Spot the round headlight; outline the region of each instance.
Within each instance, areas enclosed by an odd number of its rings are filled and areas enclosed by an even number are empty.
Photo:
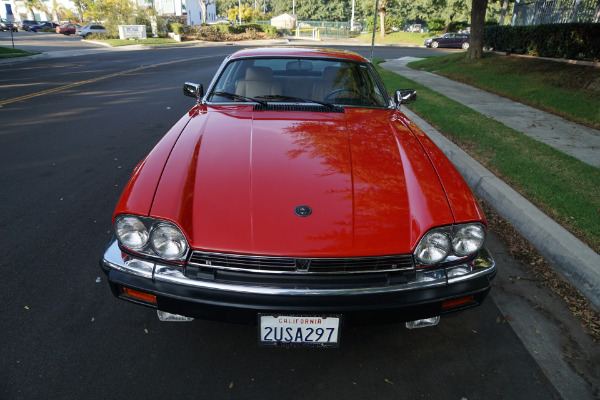
[[[461,226],[456,232],[452,241],[453,250],[456,255],[462,257],[475,253],[483,246],[485,239],[485,230],[483,226],[478,224]]]
[[[121,216],[116,219],[114,226],[116,236],[120,243],[133,250],[140,250],[148,244],[149,232],[141,220],[134,216]]]
[[[415,256],[420,263],[427,265],[435,264],[445,259],[449,253],[451,248],[451,242],[449,236],[442,232],[434,231],[426,234],[419,243],[415,251]]]
[[[171,260],[178,259],[184,256],[187,251],[188,245],[185,237],[177,227],[169,224],[161,224],[152,231],[151,242],[152,247],[157,254],[162,258]]]

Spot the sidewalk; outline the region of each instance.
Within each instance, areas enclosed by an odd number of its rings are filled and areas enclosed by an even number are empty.
[[[474,191],[489,204],[538,250],[541,255],[552,264],[556,271],[586,296],[595,309],[600,309],[600,256],[511,188],[415,114],[405,108],[403,112],[427,134],[442,150],[454,164]],[[600,168],[600,132],[562,119],[558,117],[484,91],[431,73],[407,68],[406,64],[417,59],[409,57],[388,61],[380,66],[430,88],[512,128],[573,156],[589,164]]]

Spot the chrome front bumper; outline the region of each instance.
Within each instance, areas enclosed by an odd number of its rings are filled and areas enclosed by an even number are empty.
[[[318,288],[296,287],[278,287],[273,285],[243,284],[192,279],[187,277],[184,273],[184,266],[168,265],[133,257],[122,252],[118,245],[114,238],[109,244],[100,265],[107,273],[112,270],[117,271],[137,277],[147,279],[157,283],[165,283],[200,289],[244,294],[261,295],[292,296],[345,296],[378,294],[411,291],[448,286],[473,280],[486,276],[491,280],[496,272],[495,262],[486,248],[482,248],[474,262],[444,268],[417,270],[413,280],[399,284],[393,284],[364,287]]]

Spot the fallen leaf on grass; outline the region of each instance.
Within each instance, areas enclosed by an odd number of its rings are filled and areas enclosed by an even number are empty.
[[[385,382],[389,384],[394,385],[394,383],[386,378],[385,381]]]
[[[232,389],[234,384],[232,381],[229,385],[229,389]]]

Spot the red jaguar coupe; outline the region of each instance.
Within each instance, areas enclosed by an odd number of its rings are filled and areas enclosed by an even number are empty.
[[[487,227],[483,213],[467,184],[437,146],[401,112],[401,105],[417,100],[415,90],[398,90],[391,98],[370,61],[350,51],[296,47],[243,49],[227,57],[205,92],[202,84],[184,83],[184,93],[198,101],[136,167],[113,213],[114,234],[100,262],[113,293],[121,299],[155,308],[161,320],[190,320],[194,318],[256,324],[260,345],[337,346],[345,325],[404,321],[409,328],[436,325],[441,315],[478,306],[487,295],[496,272],[495,263],[484,245]]]

